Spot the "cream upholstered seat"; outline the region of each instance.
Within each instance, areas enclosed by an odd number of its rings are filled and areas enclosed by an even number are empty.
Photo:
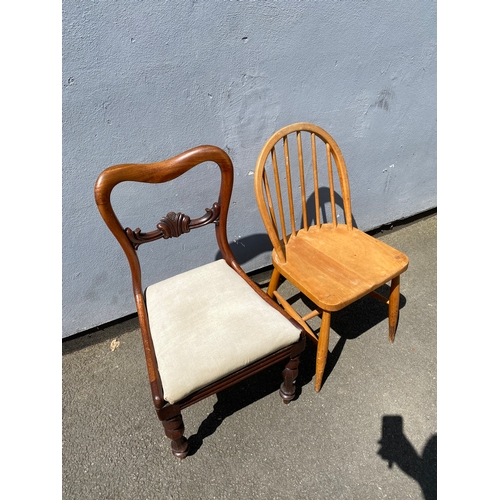
[[[139,320],[149,381],[156,413],[171,441],[172,453],[181,460],[189,454],[189,442],[184,435],[183,409],[240,382],[278,363],[284,363],[279,394],[285,404],[293,400],[296,392],[295,381],[298,374],[299,357],[305,346],[305,334],[302,327],[285,312],[247,276],[236,261],[227,239],[227,221],[234,176],[232,162],[224,151],[214,146],[205,145],[194,148],[164,161],[146,164],[125,164],[109,167],[100,174],[94,188],[96,202],[101,216],[123,249],[131,271],[133,292]],[[138,195],[133,183],[155,184],[172,182],[195,167],[198,174],[204,172],[202,177],[190,177],[195,189],[202,185],[214,188],[210,208],[200,217],[192,218],[181,212],[167,212],[150,232],[122,226],[110,202],[113,188],[123,182],[129,182],[128,196]],[[201,266],[166,279],[158,262],[166,261],[166,257],[156,260],[141,252],[141,245],[162,239],[177,238],[194,230],[207,231],[211,225],[222,259],[211,263],[213,253],[197,264]],[[142,283],[142,267],[153,264],[158,281],[144,290]],[[184,254],[190,251],[187,243],[180,252],[170,254],[167,258],[184,262]],[[219,167],[219,171],[212,169],[214,163]],[[163,245],[156,245],[157,250],[164,249]]]
[[[175,403],[197,390],[265,356],[299,340],[300,330],[269,304],[261,299],[242,277],[223,260],[219,260],[149,286],[146,290],[146,303],[153,342],[158,361],[158,369],[162,380],[165,400]],[[259,328],[263,321],[267,328]],[[257,325],[255,318],[260,317]]]

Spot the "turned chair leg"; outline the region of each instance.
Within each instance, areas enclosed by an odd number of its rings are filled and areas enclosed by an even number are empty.
[[[279,281],[281,276],[279,272],[275,267],[273,271],[268,287],[267,293],[269,297],[270,297],[274,300],[276,300],[274,294],[278,287]]]
[[[323,376],[328,355],[329,340],[331,317],[331,312],[323,311],[317,349],[316,362],[315,392],[319,392],[321,388]]]
[[[399,312],[400,290],[400,276],[396,276],[391,282],[390,292],[389,299],[389,341],[394,342],[398,320]]]
[[[280,387],[279,393],[284,403],[287,404],[295,397],[296,387],[294,383],[298,375],[298,367],[300,360],[298,356],[294,358],[291,358],[285,367],[282,373],[283,381]]]
[[[189,444],[184,435],[184,427],[182,415],[179,413],[178,415],[166,420],[162,420],[166,436],[171,440],[172,454],[181,460],[187,456],[189,449]]]

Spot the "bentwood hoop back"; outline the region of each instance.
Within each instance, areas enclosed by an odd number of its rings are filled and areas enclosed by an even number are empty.
[[[267,295],[277,300],[282,306],[304,329],[309,337],[317,346],[315,390],[320,390],[328,353],[331,315],[369,293],[388,304],[389,328],[389,341],[394,342],[399,312],[400,276],[408,267],[408,257],[397,250],[353,227],[350,190],[347,170],[340,148],[330,134],[314,124],[302,122],[286,126],[272,135],[261,150],[255,169],[254,187],[258,207],[273,247],[272,258],[274,269]],[[281,277],[286,279],[318,306],[303,318],[278,291]],[[306,321],[321,314],[320,335],[314,333]],[[390,281],[389,298],[381,296],[375,290]],[[340,222],[337,207],[344,213],[344,222]]]
[[[306,344],[303,329],[293,320],[248,277],[235,260],[227,240],[226,225],[233,183],[233,168],[231,160],[224,151],[214,146],[205,145],[197,147],[164,161],[147,164],[126,164],[110,167],[101,173],[95,185],[95,200],[105,222],[120,244],[128,260],[132,277],[132,287],[139,319],[154,407],[167,435],[171,440],[173,455],[184,459],[189,451],[181,412],[184,408],[239,382],[276,363],[284,363],[283,380],[279,392],[284,402],[289,403],[295,396],[295,382],[298,372],[299,356]],[[122,226],[111,204],[111,192],[117,184],[127,181],[150,184],[171,182],[203,162],[214,162],[220,169],[220,189],[209,202],[205,214],[193,219],[181,212],[169,212],[160,219],[156,227],[151,231],[133,230]],[[139,255],[142,245],[160,239],[175,238],[208,225],[215,227],[215,237],[223,258],[214,262],[207,255],[207,264],[157,282],[143,290]],[[214,169],[204,169],[205,174],[213,175]],[[201,175],[196,182],[205,182]],[[193,191],[200,184],[193,182]]]

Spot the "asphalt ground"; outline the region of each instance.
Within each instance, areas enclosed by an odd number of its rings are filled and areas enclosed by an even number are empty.
[[[437,306],[436,249],[437,217],[434,213],[415,222],[377,234],[378,238],[407,254],[410,261],[408,270],[402,275],[400,319],[394,345],[388,342],[387,308],[369,296],[333,315],[329,357],[321,393],[314,392],[315,347],[309,343],[301,359],[297,398],[285,407],[278,394],[281,366],[269,370],[186,409],[183,413],[186,437],[190,439],[191,453],[184,461],[176,460],[153,408],[138,325],[135,317],[62,341],[62,496],[65,500],[106,499],[154,500],[183,499],[368,499],[435,499],[437,464]],[[265,288],[271,271],[265,270],[252,277]],[[291,285],[285,283],[280,289],[283,295],[290,297],[298,295]],[[295,305],[300,310],[307,311],[308,303],[299,294]],[[310,321],[314,330],[319,328],[319,318]]]

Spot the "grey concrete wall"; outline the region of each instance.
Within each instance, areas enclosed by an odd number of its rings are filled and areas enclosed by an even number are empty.
[[[63,0],[63,338],[135,312],[128,268],[121,250],[100,218],[93,199],[93,185],[100,171],[111,165],[126,162],[150,162],[165,159],[200,144],[214,144],[228,151],[235,165],[235,183],[228,233],[246,272],[270,264],[269,245],[254,201],[252,172],[260,148],[275,130],[294,121],[311,121],[328,130],[341,146],[349,170],[354,217],[359,228],[366,230],[436,207],[436,2],[431,0],[379,1],[216,1],[89,1]],[[196,185],[196,196],[188,194],[188,183],[180,183],[165,206],[157,206],[154,220],[147,218],[148,205],[136,199],[129,200],[126,186],[118,191],[115,198],[134,227],[144,227],[166,212],[182,210],[194,217],[205,206],[209,185]],[[165,266],[166,276],[215,257],[216,249],[201,230],[171,243],[173,253],[188,243],[193,247],[192,257],[167,254],[154,262]],[[154,273],[146,273],[146,285]]]

